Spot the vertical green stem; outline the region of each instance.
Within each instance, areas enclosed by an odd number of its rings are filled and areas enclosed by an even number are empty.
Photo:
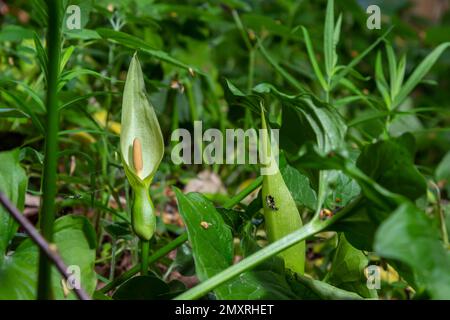
[[[112,281],[114,280],[116,263],[116,259],[117,243],[115,236],[112,241],[112,251],[111,256],[110,269],[109,280]]]
[[[148,274],[149,260],[148,262],[149,254],[149,247],[150,241],[144,240],[140,240],[141,242],[141,275],[146,275]]]
[[[57,173],[58,135],[59,119],[57,89],[60,65],[61,33],[61,6],[62,2],[58,0],[48,0],[48,32],[47,36],[48,56],[47,95],[47,108],[44,167],[42,187],[43,195],[43,203],[40,214],[40,226],[42,234],[47,241],[51,243],[53,240],[53,227],[55,216],[55,207]],[[39,261],[39,267],[37,295],[38,299],[50,299],[53,297],[51,287],[51,262],[41,250]]]

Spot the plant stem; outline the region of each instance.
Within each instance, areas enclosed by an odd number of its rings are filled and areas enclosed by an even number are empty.
[[[55,207],[57,172],[58,136],[59,119],[57,89],[60,67],[61,31],[61,6],[62,2],[58,0],[48,0],[48,32],[47,36],[48,54],[47,97],[47,107],[45,147],[45,156],[42,186],[43,194],[43,203],[40,214],[40,225],[41,231],[45,239],[51,243],[53,240],[53,229],[56,205]],[[37,295],[38,299],[52,299],[51,280],[51,262],[42,250],[40,250],[39,263],[38,286]]]
[[[116,256],[117,242],[115,237],[113,237],[112,246],[111,260],[110,265],[110,270],[109,279],[111,282],[114,278],[116,263]]]
[[[158,260],[166,255],[171,251],[175,249],[189,239],[187,233],[184,233],[163,247],[158,250],[152,255],[148,259],[148,265]],[[230,209],[240,202],[248,195],[252,192],[262,184],[263,177],[260,176],[238,194],[225,203],[223,207],[226,209]],[[113,280],[107,284],[102,288],[98,290],[101,293],[106,293],[111,290],[120,285],[132,277],[139,272],[141,267],[140,265],[137,265],[132,268]]]
[[[149,258],[149,247],[150,241],[146,240],[141,240],[141,269],[140,271],[141,275],[146,275],[148,274]]]

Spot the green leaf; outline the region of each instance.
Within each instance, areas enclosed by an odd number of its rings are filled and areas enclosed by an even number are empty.
[[[333,81],[330,89],[334,88],[334,87],[340,83],[343,78],[349,74],[354,67],[359,64],[365,56],[378,46],[379,43],[384,40],[386,36],[390,33],[393,27],[390,27],[383,35],[379,37],[376,41],[360,54],[356,57],[336,75],[333,79]]]
[[[181,216],[186,225],[189,239],[193,252],[197,275],[200,281],[203,282],[231,266],[233,259],[233,238],[230,227],[226,225],[221,216],[210,201],[200,194],[196,193],[182,194],[179,190],[175,189]],[[294,299],[295,295],[290,290],[283,273],[284,269],[282,260],[278,258],[273,258],[254,270],[242,273],[239,277],[231,280],[215,288],[214,292],[218,299]],[[250,254],[259,249],[251,238],[244,236],[241,246],[245,255]]]
[[[29,86],[25,83],[24,82],[6,79],[7,80],[0,80],[0,82],[11,83],[15,84],[23,89],[23,91],[37,104],[35,105],[39,108],[31,108],[23,106],[23,108],[27,108],[24,110],[30,110],[35,114],[45,114],[46,110],[46,108],[43,101],[37,92],[36,92]],[[32,110],[34,109],[39,109],[37,110]]]
[[[361,189],[355,180],[349,177],[341,171],[333,170],[328,173],[327,177],[329,182],[330,191],[328,198],[329,207],[344,207],[357,197],[360,193]]]
[[[102,38],[111,40],[115,42],[130,48],[141,51],[160,60],[184,69],[189,71],[193,71],[199,74],[204,74],[196,68],[190,66],[174,58],[167,53],[160,50],[156,50],[150,46],[144,41],[136,37],[123,32],[113,30],[104,28],[95,29]]]
[[[47,71],[48,59],[47,54],[37,33],[35,31],[34,36],[34,42],[36,53],[37,58],[39,62],[41,69],[46,79],[47,75]]]
[[[0,191],[21,211],[24,209],[25,197],[28,179],[24,169],[20,166],[19,159],[20,150],[16,148],[16,150],[4,152],[0,152],[0,161],[1,165],[0,176]],[[0,265],[7,251],[8,245],[18,229],[18,225],[7,211],[0,204]]]
[[[79,216],[67,215],[56,220],[54,227],[54,241],[63,260],[67,266],[79,266],[81,275],[80,284],[90,296],[92,295],[96,286],[96,275],[94,270],[95,258],[95,232],[92,226],[85,217]],[[37,278],[39,251],[37,247],[31,239],[26,239],[17,248],[14,253],[5,256],[3,262],[0,266],[0,299],[36,299]],[[54,266],[52,269],[52,283],[54,295],[56,299],[65,299],[60,274]],[[66,299],[76,299],[75,293],[70,292]]]
[[[169,286],[163,281],[154,275],[150,274],[145,276],[137,276],[130,279],[121,285],[114,294],[113,297],[114,300],[156,300],[167,299],[167,295],[170,290]]]
[[[365,298],[376,298],[377,294],[376,290],[371,290],[367,288],[364,271],[368,264],[368,260],[362,251],[355,249],[346,239],[344,234],[339,234],[339,242],[333,258],[331,270],[327,276],[327,282],[335,286],[351,292],[354,292]]]
[[[342,21],[342,12],[339,16],[334,29],[333,41],[334,45],[334,58],[333,62],[334,68],[337,64],[338,60],[338,56],[336,53],[336,48],[338,43],[339,43],[341,31]]]
[[[375,250],[380,256],[400,261],[406,264],[414,270],[418,285],[425,288],[433,299],[450,299],[450,255],[448,251],[444,249],[443,245],[439,238],[439,232],[425,213],[418,209],[412,203],[407,203],[400,206],[380,227],[377,232],[375,240]]]
[[[309,33],[306,28],[305,29],[302,25],[302,29],[306,47],[307,49],[308,56],[316,76],[320,83],[323,89],[323,90],[327,91],[329,90],[328,85],[317,62],[314,50],[313,45],[310,38]]]
[[[315,191],[311,188],[309,179],[292,166],[286,165],[280,169],[283,179],[293,198],[297,205],[308,208],[314,211],[317,199]]]
[[[223,270],[232,264],[233,254],[231,229],[224,221],[211,202],[198,193],[191,193],[187,195],[183,195],[178,189],[175,189],[180,213],[187,228],[188,237],[193,251],[197,275],[200,281],[204,281]],[[228,294],[226,287],[222,286],[214,290],[218,297],[224,297]]]
[[[381,52],[378,52],[377,54],[375,68],[375,78],[377,87],[381,94],[388,109],[390,109],[391,103],[391,96],[389,92],[389,87],[386,80],[383,69]]]
[[[305,92],[303,85],[292,76],[283,68],[279,65],[279,64],[268,52],[260,40],[258,38],[258,47],[263,56],[274,68],[283,78],[295,88],[301,92]]]
[[[334,0],[328,0],[327,5],[324,30],[324,51],[326,72],[329,79],[331,78],[334,72],[334,64],[336,52],[335,49],[334,34],[335,36],[334,29]]]
[[[392,47],[388,42],[386,45],[386,51],[388,59],[389,73],[390,82],[391,86],[391,97],[394,98],[395,96],[394,91],[395,91],[394,87],[397,82],[397,63],[395,53]]]
[[[33,37],[33,33],[30,29],[22,27],[22,26],[10,24],[5,24],[0,32],[0,41],[3,42],[11,41],[12,42],[20,42],[26,39],[29,39]]]
[[[400,105],[421,81],[430,70],[439,58],[444,51],[450,46],[450,42],[448,42],[440,45],[431,52],[417,67],[408,79],[398,94],[393,105],[396,106]]]
[[[400,91],[403,83],[406,69],[406,55],[403,55],[398,65],[397,72],[397,80],[393,85],[393,92],[392,96],[394,100],[395,98]]]
[[[345,233],[346,238],[351,245],[360,250],[372,251],[375,234],[379,224],[372,216],[369,212],[374,204],[366,200],[359,201],[358,206],[351,215],[337,222],[332,226],[332,230]]]
[[[264,83],[254,87],[253,92],[262,95],[267,94],[279,99],[282,105],[282,125],[280,131],[281,148],[287,148],[292,154],[297,154],[301,146],[308,142],[312,142],[318,146],[320,150],[326,153],[342,147],[344,142],[344,137],[346,133],[347,127],[342,117],[336,109],[330,105],[323,102],[309,94],[289,95],[282,93],[273,86],[269,84]],[[299,135],[299,126],[303,128]]]
[[[331,285],[325,282],[317,280],[304,276],[297,276],[296,279],[297,281],[305,286],[316,295],[322,299],[329,300],[360,300],[363,298],[355,293],[344,290]]]
[[[227,101],[230,107],[235,106],[241,106],[248,108],[259,115],[260,109],[260,104],[261,98],[255,95],[248,95],[244,93],[231,82],[226,79],[226,85],[224,94]]]
[[[66,48],[63,53],[61,58],[60,65],[60,71],[61,73],[64,69],[69,60],[72,55],[75,48],[74,46],[69,46],[71,47]]]
[[[360,156],[357,161],[357,166],[365,173],[376,181],[382,186],[391,191],[407,197],[412,200],[414,200],[426,193],[426,183],[424,178],[417,169],[414,164],[415,142],[414,137],[410,134],[405,134],[397,138],[378,142],[367,146],[363,148]]]

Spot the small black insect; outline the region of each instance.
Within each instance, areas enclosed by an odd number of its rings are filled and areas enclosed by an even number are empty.
[[[270,195],[267,195],[266,198],[266,203],[269,208],[274,211],[278,211],[278,208],[276,206],[274,197]]]

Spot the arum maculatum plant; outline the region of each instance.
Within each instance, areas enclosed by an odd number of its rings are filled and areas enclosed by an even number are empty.
[[[303,224],[295,202],[288,188],[285,183],[275,158],[276,148],[272,148],[268,132],[263,108],[261,107],[262,132],[261,139],[262,157],[264,160],[262,163],[263,169],[268,169],[263,176],[262,193],[263,209],[266,229],[268,240],[272,243],[301,228]],[[305,265],[305,242],[303,241],[278,254],[285,261],[285,267],[299,274],[303,274]]]
[[[146,275],[148,268],[148,261],[149,241],[153,236],[156,225],[155,209],[149,194],[149,188],[164,154],[164,143],[160,126],[153,107],[147,98],[142,70],[136,52],[130,64],[125,84],[123,98],[121,123],[120,146],[122,157],[122,161],[126,176],[133,191],[132,214],[132,228],[141,241],[142,249],[141,273]]]

